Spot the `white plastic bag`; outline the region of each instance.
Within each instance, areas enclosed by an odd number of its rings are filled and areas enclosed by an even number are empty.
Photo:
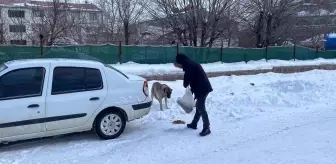
[[[177,98],[177,102],[179,106],[180,105],[185,112],[188,113],[192,112],[193,109],[195,105],[195,101],[192,94],[191,90],[188,88],[187,88],[185,93],[182,98],[180,97]]]

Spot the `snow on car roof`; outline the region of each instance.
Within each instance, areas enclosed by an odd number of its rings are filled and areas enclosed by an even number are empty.
[[[89,60],[81,59],[75,59],[57,58],[53,58],[47,59],[49,58],[46,58],[42,59],[26,59],[14,60],[6,62],[5,65],[9,67],[10,66],[26,64],[33,63],[47,63],[60,62],[76,63],[93,64],[104,65],[101,62]]]

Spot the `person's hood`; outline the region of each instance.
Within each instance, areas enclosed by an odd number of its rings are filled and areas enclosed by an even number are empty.
[[[177,54],[176,56],[176,60],[174,61],[178,64],[181,64],[183,67],[189,64],[190,63],[190,59],[185,55],[181,54]]]

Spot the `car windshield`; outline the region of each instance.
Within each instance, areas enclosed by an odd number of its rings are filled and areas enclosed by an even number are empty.
[[[106,64],[105,65],[105,66],[112,69],[117,72],[121,74],[128,79],[128,76],[124,74],[124,73],[110,65]]]
[[[6,66],[2,64],[1,66],[0,64],[0,72],[1,72],[7,68]]]

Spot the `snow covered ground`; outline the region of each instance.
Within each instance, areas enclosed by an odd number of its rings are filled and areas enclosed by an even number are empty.
[[[297,60],[296,61],[272,60],[267,61],[263,60],[257,61],[251,61],[247,63],[243,62],[235,63],[225,63],[223,64],[220,62],[205,64],[201,64],[206,72],[219,72],[228,71],[249,70],[272,69],[272,67],[277,66],[290,66],[311,65],[332,64],[336,64],[336,59],[321,59],[301,61]],[[147,75],[145,76],[154,75],[178,74],[183,73],[182,70],[175,68],[172,63],[166,64],[140,64],[129,62],[130,63],[118,64],[113,64],[114,67],[126,73],[134,74],[139,75]]]
[[[219,77],[211,79],[214,90],[209,96],[206,104],[211,123],[212,135],[205,137],[198,137],[201,128],[196,131],[185,128],[185,125],[172,125],[171,120],[180,119],[190,122],[193,114],[186,114],[175,104],[176,98],[184,93],[181,81],[171,82],[164,82],[173,88],[172,98],[169,102],[169,110],[160,111],[156,100],[150,114],[143,118],[128,124],[124,134],[116,140],[101,141],[92,133],[86,133],[30,142],[26,142],[0,148],[0,164],[47,164],[51,163],[60,164],[88,164],[92,163],[103,164],[215,164],[223,163],[238,164],[336,164],[336,95],[335,71],[314,70],[309,72],[292,74],[279,74],[271,73],[248,76]],[[200,121],[199,127],[203,126]]]

